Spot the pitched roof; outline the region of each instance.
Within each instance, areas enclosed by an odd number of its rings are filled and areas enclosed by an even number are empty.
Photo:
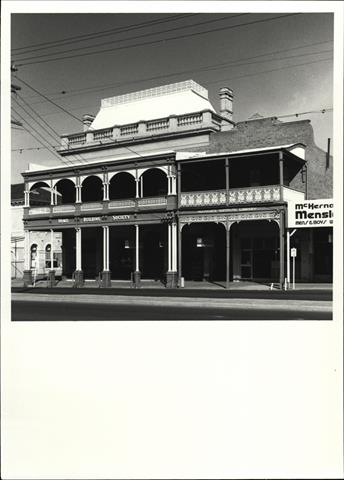
[[[115,125],[124,125],[138,122],[142,120],[146,121],[164,118],[174,115],[180,115],[193,113],[208,110],[215,111],[208,98],[208,91],[204,88],[192,80],[186,81],[149,89],[109,98],[101,100],[101,108],[91,125],[90,129],[100,129],[113,127]]]

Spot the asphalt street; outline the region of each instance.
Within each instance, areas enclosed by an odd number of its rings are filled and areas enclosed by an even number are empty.
[[[200,306],[190,305],[184,305],[182,301],[174,305],[169,304],[165,305],[133,303],[96,303],[79,301],[76,303],[68,300],[68,298],[63,301],[46,300],[43,298],[12,300],[12,321],[99,321],[154,320],[213,320],[217,321],[226,320],[332,320],[332,313],[330,308],[306,308],[298,302],[292,302],[288,308],[276,302],[272,305],[268,303],[265,308],[260,305],[256,308],[252,305],[248,308],[245,301],[239,303],[217,306],[204,306],[200,301]]]

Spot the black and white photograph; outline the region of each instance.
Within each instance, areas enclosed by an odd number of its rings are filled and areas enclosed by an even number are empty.
[[[86,320],[109,319],[290,319],[332,319],[333,249],[333,34],[333,13],[271,13],[183,14],[13,14],[11,31],[12,111],[11,253],[13,297],[12,320],[67,319]]]
[[[4,1],[2,43],[2,266],[3,355],[5,360],[3,478],[338,478],[342,473],[340,420],[342,357],[342,249],[343,2],[176,2]]]

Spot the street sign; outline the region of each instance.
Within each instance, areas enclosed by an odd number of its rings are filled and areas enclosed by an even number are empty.
[[[296,257],[297,255],[297,249],[295,248],[291,248],[291,257]]]

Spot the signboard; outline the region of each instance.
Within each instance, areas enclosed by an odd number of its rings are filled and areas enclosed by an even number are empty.
[[[295,248],[291,248],[291,257],[296,257],[297,255],[297,249]]]
[[[300,228],[323,227],[333,227],[334,214],[333,199],[315,199],[317,200],[295,201],[288,201],[288,228]]]

